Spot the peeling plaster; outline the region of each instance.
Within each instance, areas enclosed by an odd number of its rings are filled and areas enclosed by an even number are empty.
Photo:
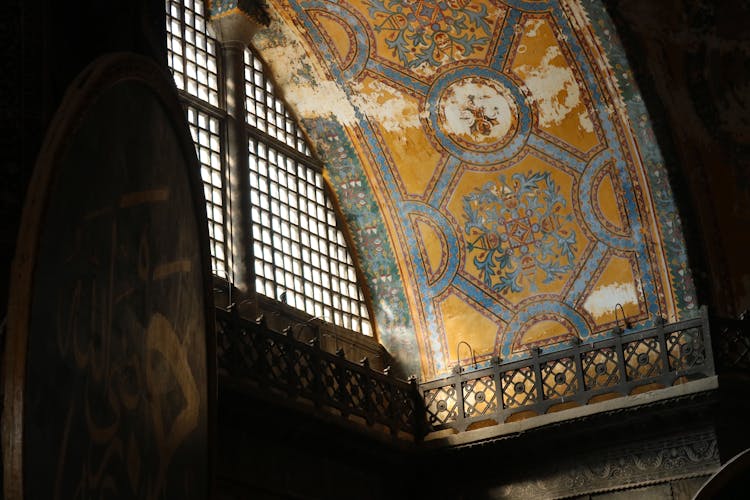
[[[277,89],[282,90],[284,99],[295,111],[298,116],[305,118],[328,118],[332,116],[342,125],[352,125],[357,123],[355,111],[345,90],[336,81],[329,79],[308,52],[299,34],[291,29],[273,9],[271,13],[273,30],[267,30],[255,36],[254,45],[268,63],[272,72],[274,82]]]
[[[616,283],[604,286],[592,292],[582,306],[596,319],[612,313],[618,303],[624,306],[629,304],[638,305],[638,292],[635,286],[631,281],[624,283]]]
[[[304,79],[309,71],[308,66],[303,62],[309,57],[304,54],[304,49],[298,45],[293,45],[289,47],[278,47],[262,53],[266,60],[274,61],[274,67],[285,67],[285,72],[280,74],[274,71],[274,75],[277,85],[284,90],[284,96],[286,100],[296,111],[298,115],[307,118],[321,118],[333,115],[338,122],[345,126],[356,124],[356,117],[354,109],[349,101],[345,91],[332,81],[328,81],[318,77],[313,85]]]
[[[518,66],[518,72],[523,75],[525,83],[531,92],[530,99],[538,105],[540,126],[545,127],[560,125],[570,112],[581,104],[581,93],[571,69],[566,66],[560,66],[552,62],[562,55],[558,46],[552,46],[547,49],[539,67],[534,69],[526,65]],[[587,115],[584,120],[579,114],[579,126],[587,132],[593,130],[593,126]]]
[[[545,24],[544,20],[540,19],[532,19],[526,24],[529,26],[528,30],[525,35],[527,37],[536,37],[540,28]]]
[[[588,26],[592,26],[592,20],[588,13],[577,0],[570,0],[564,4],[567,6],[567,12],[572,22],[580,29],[584,29]]]
[[[595,130],[592,122],[587,112],[583,110],[578,116],[579,120],[579,124],[586,132],[591,133]]]
[[[399,91],[381,82],[371,80],[366,83],[358,82],[352,85],[352,103],[360,112],[373,119],[386,131],[402,133],[405,128],[421,128],[420,114],[414,112],[416,108],[415,103],[398,95]],[[429,113],[423,112],[421,117],[427,119]]]

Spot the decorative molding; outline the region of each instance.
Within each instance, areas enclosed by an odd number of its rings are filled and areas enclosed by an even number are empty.
[[[697,432],[667,438],[635,443],[582,456],[574,456],[557,465],[550,463],[544,470],[544,479],[530,475],[517,481],[492,490],[490,498],[559,498],[634,487],[671,480],[693,477],[712,473],[720,467],[719,451],[716,436],[712,429]]]

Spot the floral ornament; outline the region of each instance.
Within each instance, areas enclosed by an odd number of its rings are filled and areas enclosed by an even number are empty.
[[[519,173],[513,174],[509,183],[504,175],[499,175],[499,183],[490,182],[463,197],[464,212],[467,219],[464,230],[468,238],[468,254],[474,255],[473,262],[485,284],[494,291],[504,294],[522,292],[526,284],[532,292],[537,291],[537,282],[539,278],[546,284],[560,279],[573,268],[577,250],[576,234],[572,227],[572,215],[561,213],[568,204],[549,172],[529,172],[525,174]]]
[[[426,0],[368,0],[369,13],[376,22],[375,32],[386,34],[386,44],[407,68],[415,68],[425,64],[437,67],[446,62],[470,57],[473,52],[478,50],[488,43],[491,29],[487,19],[488,14],[486,5],[470,5],[471,0],[445,0],[437,2]]]

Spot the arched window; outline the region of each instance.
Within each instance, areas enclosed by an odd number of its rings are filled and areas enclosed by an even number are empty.
[[[338,226],[336,213],[325,188],[321,164],[313,156],[304,136],[265,74],[262,62],[247,48],[244,57],[246,130],[249,159],[249,207],[230,206],[226,178],[226,122],[225,89],[217,40],[210,34],[202,0],[168,0],[166,4],[169,64],[185,108],[200,162],[207,207],[213,271],[215,275],[233,282],[231,246],[236,237],[227,223],[233,210],[250,210],[253,271],[255,292],[342,327],[372,336],[372,329],[364,297],[346,240]]]
[[[224,190],[224,122],[226,114],[219,106],[220,89],[218,72],[217,41],[208,33],[202,0],[169,0],[166,4],[168,62],[187,113],[188,121],[201,165],[201,174],[206,202],[212,260],[212,272],[219,277],[230,280],[225,226],[226,212]]]

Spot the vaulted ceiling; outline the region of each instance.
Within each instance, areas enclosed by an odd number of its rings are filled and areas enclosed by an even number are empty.
[[[651,131],[650,122],[611,22],[599,0],[355,0],[336,2],[318,0],[271,0],[272,25],[256,35],[253,43],[269,67],[285,99],[301,121],[327,171],[327,177],[347,221],[372,302],[378,337],[405,369],[431,379],[450,370],[460,357],[465,365],[471,357],[467,346],[457,355],[460,341],[467,341],[482,364],[497,356],[507,360],[529,356],[529,348],[561,349],[580,339],[586,341],[608,337],[616,323],[616,305],[636,328],[652,325],[656,315],[672,320],[695,311],[693,286],[686,263],[685,246],[661,156]]]

